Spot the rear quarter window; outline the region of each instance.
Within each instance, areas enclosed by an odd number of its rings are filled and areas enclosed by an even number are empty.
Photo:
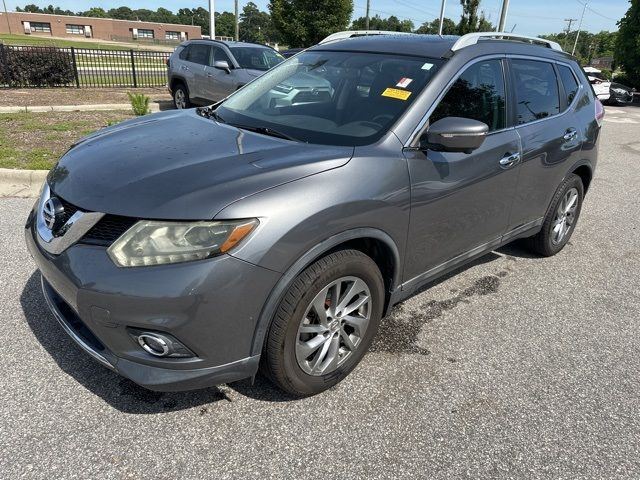
[[[511,59],[511,69],[515,88],[517,120],[517,124],[520,125],[547,118],[560,113],[560,98],[557,79],[553,65],[548,62],[535,60]]]
[[[560,77],[566,96],[566,103],[565,108],[571,105],[577,94],[579,89],[579,85],[572,71],[569,67],[562,65],[558,65],[558,70]]]

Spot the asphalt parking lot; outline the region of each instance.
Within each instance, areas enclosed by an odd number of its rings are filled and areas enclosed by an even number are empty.
[[[598,170],[570,245],[554,259],[535,258],[519,246],[508,246],[451,275],[394,309],[383,325],[374,348],[350,377],[331,391],[309,399],[291,400],[260,379],[194,392],[162,394],[144,390],[93,362],[70,341],[45,308],[36,271],[23,242],[23,222],[34,200],[0,198],[0,361],[0,478],[294,478],[639,478],[640,470],[640,107],[607,108]]]

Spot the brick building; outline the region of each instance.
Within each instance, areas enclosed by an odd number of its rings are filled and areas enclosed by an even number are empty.
[[[19,12],[1,12],[0,17],[0,33],[8,33],[38,36],[46,36],[75,38],[79,37],[121,41],[148,40],[173,41],[177,42],[192,39],[201,38],[201,30],[200,26],[166,24],[159,23],[74,16]]]

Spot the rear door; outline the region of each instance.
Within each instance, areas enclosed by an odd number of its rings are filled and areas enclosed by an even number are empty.
[[[206,80],[205,68],[211,63],[211,46],[203,43],[195,43],[189,45],[189,50],[186,56],[186,61],[184,65],[185,69],[185,76],[187,80],[187,86],[189,90],[190,99],[198,101],[206,98],[205,94]]]
[[[586,133],[581,128],[575,113],[585,92],[568,65],[540,59],[522,58],[510,58],[509,63],[515,100],[515,109],[516,129],[522,141],[522,164],[510,221],[510,229],[523,228],[541,223],[554,193],[571,166],[579,160],[582,142]]]
[[[491,58],[478,61],[465,69],[430,115],[429,124],[446,117],[463,117],[481,121],[489,125],[489,134],[481,147],[469,154],[444,152],[407,150],[405,154],[408,160],[412,199],[407,261],[405,267],[405,280],[419,283],[422,277],[459,260],[461,256],[499,242],[506,228],[517,179],[520,148],[519,136],[507,121],[507,99],[502,58]],[[513,162],[500,162],[504,159],[513,159]]]

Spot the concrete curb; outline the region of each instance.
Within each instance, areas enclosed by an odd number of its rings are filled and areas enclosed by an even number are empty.
[[[39,193],[40,189],[46,178],[48,171],[44,170],[26,170],[8,169],[0,168],[0,197],[19,197],[24,198],[37,197]]]
[[[92,105],[69,105],[47,106],[18,106],[0,107],[0,114],[5,113],[26,113],[59,112],[88,111],[123,111],[121,110],[131,111],[131,104],[94,104]],[[149,106],[150,110],[152,113],[160,111],[159,104],[152,102]]]

